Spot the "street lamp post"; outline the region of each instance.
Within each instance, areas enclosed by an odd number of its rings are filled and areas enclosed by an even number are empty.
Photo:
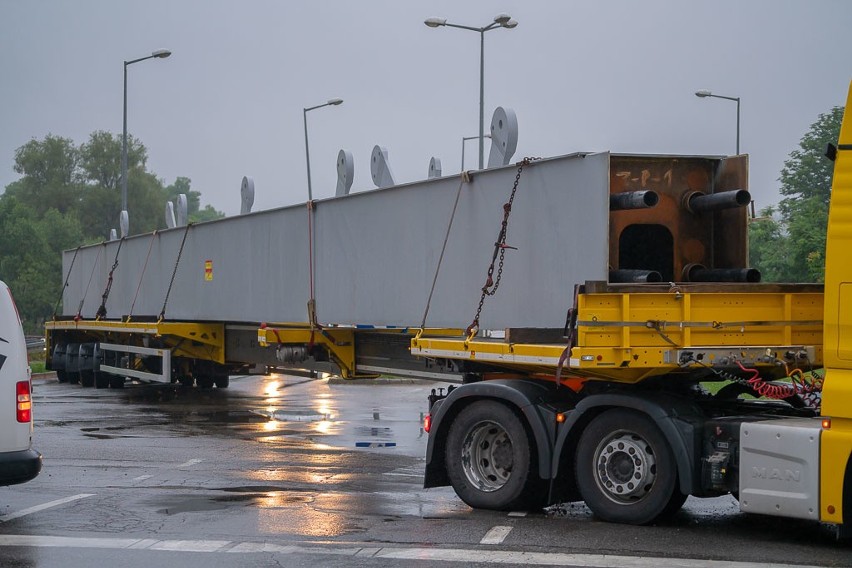
[[[307,112],[316,109],[332,105],[339,105],[344,101],[339,98],[333,98],[322,104],[306,108],[303,109],[304,128],[305,140],[306,162],[307,171],[308,193],[309,201],[312,201],[311,172],[310,167],[307,122]]]
[[[465,142],[469,140],[479,139],[478,134],[477,136],[463,137],[462,140],[461,164],[461,171],[464,171],[465,157]],[[485,134],[484,137],[487,138],[491,138],[491,134]]]
[[[123,127],[122,144],[121,167],[122,207],[122,217],[126,217],[128,209],[127,198],[127,69],[129,65],[153,58],[166,58],[171,55],[171,51],[163,49],[153,51],[151,55],[128,61],[124,61],[124,78],[123,101]],[[126,237],[129,229],[126,225],[122,224],[122,237]]]
[[[736,138],[736,154],[740,155],[740,98],[714,94],[708,90],[700,90],[695,93],[696,97],[705,98],[717,98],[735,101],[737,105],[737,115]]]
[[[450,23],[444,18],[429,18],[423,22],[429,27],[436,28],[442,26],[451,27],[479,32],[481,37],[480,66],[479,135],[479,169],[484,169],[484,53],[484,35],[487,31],[498,28],[502,28],[511,29],[517,26],[518,22],[506,14],[498,14],[491,23],[483,27],[474,27]]]

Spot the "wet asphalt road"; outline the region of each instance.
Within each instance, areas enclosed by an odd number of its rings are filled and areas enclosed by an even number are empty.
[[[0,567],[153,566],[447,566],[451,565],[704,566],[711,560],[743,563],[852,566],[852,545],[836,543],[829,528],[805,522],[742,515],[731,497],[703,500],[691,498],[675,519],[666,525],[646,527],[617,526],[596,521],[582,504],[564,505],[548,512],[523,515],[470,510],[447,488],[422,490],[422,473],[426,439],[420,421],[432,383],[348,384],[288,376],[232,378],[229,390],[207,390],[135,385],[122,390],[98,390],[41,379],[35,381],[35,447],[45,455],[42,474],[27,484],[0,488]]]

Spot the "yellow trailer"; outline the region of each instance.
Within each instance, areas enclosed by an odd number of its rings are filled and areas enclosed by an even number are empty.
[[[462,384],[430,395],[425,487],[449,485],[472,507],[503,510],[539,507],[570,500],[582,500],[603,520],[644,525],[676,512],[689,495],[704,497],[733,493],[743,511],[833,523],[846,536],[852,526],[852,268],[846,259],[852,240],[852,114],[846,114],[835,154],[835,171],[828,231],[825,285],[763,284],[747,263],[747,157],[703,158],[616,156],[608,179],[609,205],[608,281],[554,282],[553,287],[574,287],[574,294],[565,293],[567,312],[563,328],[480,329],[479,319],[485,299],[499,286],[511,200],[508,204],[477,314],[467,329],[432,329],[423,327],[320,325],[311,296],[308,323],[165,320],[62,318],[46,323],[50,364],[61,380],[103,387],[123,387],[127,377],[226,388],[230,374],[290,369],[334,372],[348,378],[391,374],[434,379],[453,378]]]

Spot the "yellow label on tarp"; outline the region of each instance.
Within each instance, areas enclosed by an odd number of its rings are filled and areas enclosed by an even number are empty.
[[[206,260],[204,264],[204,277],[205,281],[213,281],[213,260]]]

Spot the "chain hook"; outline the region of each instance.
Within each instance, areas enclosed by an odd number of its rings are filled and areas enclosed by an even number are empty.
[[[475,315],[471,323],[466,329],[469,339],[479,330],[480,318],[486,296],[494,296],[498,289],[502,278],[505,260],[505,253],[507,249],[518,250],[517,248],[506,244],[508,222],[519,183],[524,167],[541,158],[535,157],[526,157],[521,161],[517,163],[518,167],[513,187],[508,200],[503,206],[503,217],[499,234],[494,246],[491,262],[488,268],[486,279]],[[497,262],[497,273],[495,278],[494,274],[495,268]]]

